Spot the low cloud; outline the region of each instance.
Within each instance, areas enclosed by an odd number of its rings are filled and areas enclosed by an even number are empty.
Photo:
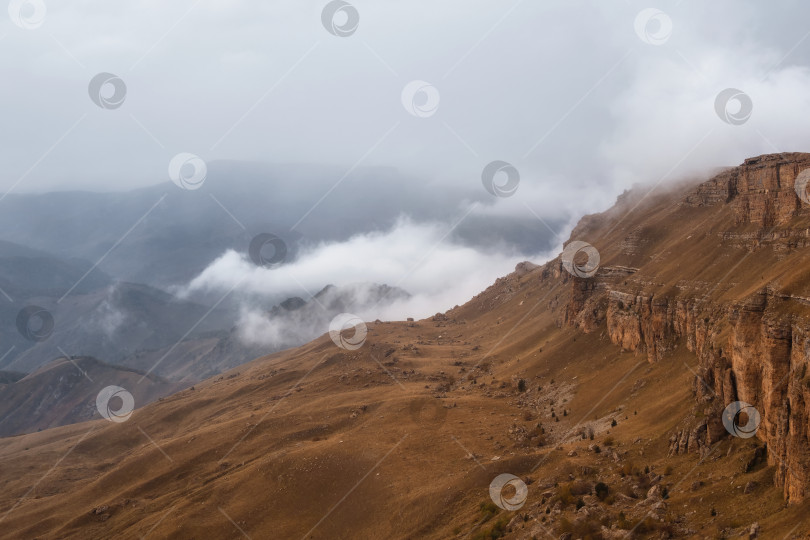
[[[489,286],[499,277],[511,272],[517,263],[529,259],[539,263],[548,258],[549,254],[526,255],[463,245],[452,239],[449,225],[438,223],[416,223],[408,219],[401,219],[390,230],[356,235],[344,242],[323,243],[303,248],[296,261],[274,268],[257,267],[244,254],[229,250],[217,259],[179,293],[186,296],[196,293],[224,292],[232,289],[243,301],[239,325],[241,334],[249,341],[257,341],[254,336],[261,335],[263,341],[283,341],[288,328],[277,325],[279,317],[269,316],[269,306],[287,297],[298,296],[308,301],[325,286],[331,284],[343,291],[351,291],[353,310],[365,320],[403,320],[408,317],[423,318],[465,302]],[[406,291],[410,296],[377,293],[374,284],[385,285]],[[325,327],[318,329],[316,336],[326,331]]]
[[[667,56],[645,57],[625,92],[616,98],[611,108],[616,121],[614,132],[601,146],[600,152],[607,165],[613,185],[627,187],[635,183],[663,183],[685,177],[704,178],[718,167],[739,165],[746,158],[766,153],[807,151],[806,141],[810,138],[810,127],[799,112],[810,108],[810,68],[783,64],[784,55],[774,50],[739,45],[735,50],[708,47]],[[748,96],[752,105],[750,117],[736,125],[725,122],[715,110],[718,94],[731,87]],[[741,103],[733,98],[726,105],[725,111],[732,115],[739,113]]]

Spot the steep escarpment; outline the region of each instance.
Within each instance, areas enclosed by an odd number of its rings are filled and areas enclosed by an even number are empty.
[[[725,170],[707,182],[669,194],[636,194],[605,214],[587,217],[574,232],[571,239],[587,241],[599,249],[603,264],[593,278],[569,277],[572,297],[562,321],[586,332],[605,331],[611,342],[652,362],[666,361],[674,349],[682,346],[694,353],[694,412],[670,438],[672,453],[708,453],[717,441],[728,436],[721,422],[723,408],[738,400],[754,405],[763,419],[756,435],[767,447],[767,462],[775,467],[775,481],[789,501],[799,502],[810,494],[810,378],[807,366],[810,361],[810,208],[794,187],[799,174],[810,166],[810,154],[777,154],[748,159],[741,166]]]

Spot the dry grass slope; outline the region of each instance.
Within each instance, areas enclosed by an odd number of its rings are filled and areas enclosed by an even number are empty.
[[[357,351],[341,351],[326,335],[300,348],[268,356],[137,410],[129,421],[119,424],[98,420],[0,440],[0,531],[7,538],[320,538],[522,538],[725,537],[746,534],[756,521],[761,538],[804,537],[810,532],[809,503],[786,504],[781,487],[774,485],[774,464],[755,463],[744,473],[762,439],[723,438],[706,453],[670,453],[670,438],[683,422],[705,414],[695,400],[694,383],[698,360],[687,337],[670,336],[660,359],[650,362],[650,347],[623,348],[591,299],[555,260],[544,266],[523,265],[468,302],[439,316],[416,322],[370,323],[366,344]],[[628,293],[704,299],[706,308],[746,298],[769,283],[808,297],[808,249],[752,249],[750,234],[761,241],[761,225],[737,222],[731,202],[702,206],[683,203],[697,191],[693,184],[647,195],[632,193],[603,215],[585,217],[572,235],[599,248],[604,278],[593,281]],[[500,473],[516,474],[528,484],[528,499],[520,511],[506,512],[491,503],[488,484]],[[801,214],[782,226],[792,230],[810,226],[810,214]],[[790,305],[783,308],[803,314],[807,307]]]

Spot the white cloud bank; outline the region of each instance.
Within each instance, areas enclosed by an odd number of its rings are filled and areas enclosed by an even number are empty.
[[[321,244],[304,249],[296,261],[274,268],[257,267],[245,255],[229,250],[211,264],[184,289],[183,293],[227,291],[231,289],[246,296],[276,302],[283,296],[300,296],[307,299],[328,284],[344,287],[360,283],[378,283],[401,288],[411,294],[410,298],[370,305],[366,298],[357,297],[358,306],[366,305],[356,314],[367,320],[402,320],[408,317],[422,318],[463,303],[489,286],[499,277],[511,272],[516,264],[528,258],[516,253],[490,252],[458,244],[452,240],[448,225],[442,224],[416,223],[403,218],[391,229],[384,232],[373,232],[355,236],[344,242]],[[256,309],[243,310],[242,323],[255,328],[263,322],[256,318]],[[548,255],[539,254],[532,260],[542,262]],[[358,287],[358,297],[363,289]]]

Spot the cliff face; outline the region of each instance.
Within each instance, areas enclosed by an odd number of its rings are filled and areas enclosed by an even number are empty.
[[[584,279],[570,276],[571,300],[561,321],[589,333],[603,327],[613,344],[645,356],[649,362],[665,361],[673,349],[681,344],[697,356],[693,387],[697,420],[685,420],[670,440],[672,452],[706,453],[714,443],[728,435],[720,418],[727,404],[740,400],[754,405],[763,419],[755,435],[767,445],[767,463],[776,467],[775,480],[791,503],[801,501],[810,495],[810,297],[807,252],[810,222],[808,205],[798,197],[794,186],[797,175],[810,166],[809,154],[780,154],[748,159],[743,165],[724,171],[678,198],[660,205],[660,224],[649,226],[630,222],[611,237],[599,239],[598,233],[610,216],[595,219],[573,233],[595,238],[605,263],[594,278]],[[699,253],[709,251],[711,256],[690,265],[689,250]],[[697,226],[692,225],[697,214],[706,219]],[[612,262],[638,266],[608,266]]]

